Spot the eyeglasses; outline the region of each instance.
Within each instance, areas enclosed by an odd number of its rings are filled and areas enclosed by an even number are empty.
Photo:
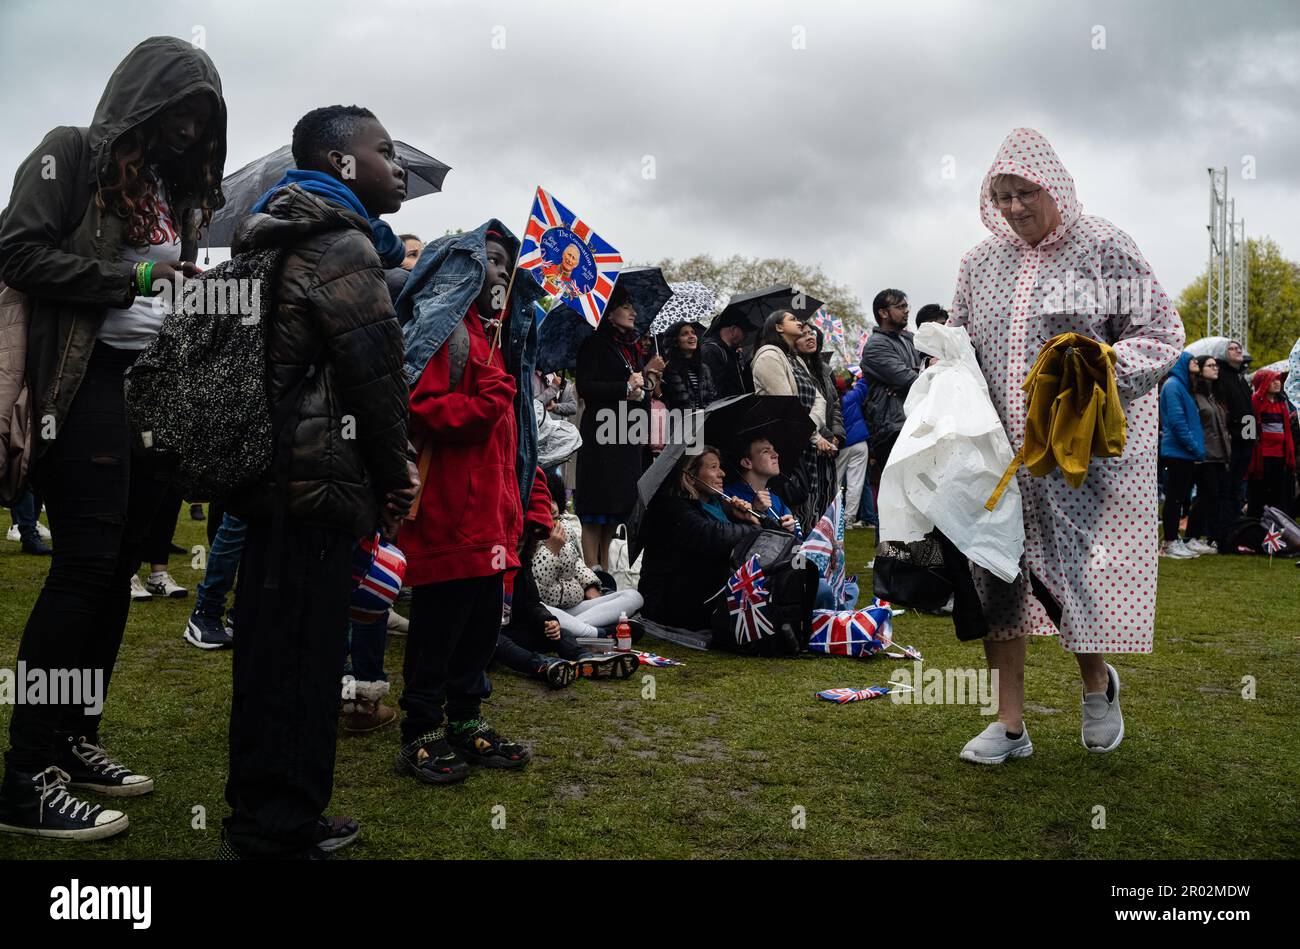
[[[1017,198],[1025,208],[1036,206],[1042,194],[1042,188],[1037,188],[1029,191],[1008,193],[993,193],[993,200],[998,207],[1009,208]]]

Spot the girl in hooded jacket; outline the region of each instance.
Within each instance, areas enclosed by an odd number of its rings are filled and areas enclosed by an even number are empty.
[[[1296,454],[1287,399],[1282,395],[1282,375],[1270,369],[1259,369],[1251,380],[1254,390],[1252,402],[1258,423],[1258,436],[1248,472],[1248,517],[1260,517],[1265,506],[1277,507],[1285,513],[1291,513],[1295,492]]]
[[[141,544],[166,486],[166,476],[132,444],[124,397],[124,373],[159,331],[166,309],[151,298],[194,275],[199,236],[223,201],[221,182],[226,150],[226,113],[218,72],[206,52],[179,38],[153,37],[138,44],[113,71],[88,128],[55,127],[23,162],[16,174],[9,205],[0,216],[0,277],[27,297],[31,311],[26,370],[38,433],[32,476],[43,494],[55,547],[48,576],[26,624],[17,658],[32,670],[83,669],[106,688],[122,639],[130,602],[129,581],[141,563]],[[70,789],[117,797],[150,793],[154,781],[113,758],[99,737],[102,689],[94,705],[16,704],[0,797],[0,832],[83,840],[112,836],[128,825],[126,814],[71,797]]]

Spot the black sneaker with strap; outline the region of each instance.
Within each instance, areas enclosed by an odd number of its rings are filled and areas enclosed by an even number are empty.
[[[151,793],[155,786],[151,777],[135,773],[111,756],[97,740],[79,736],[67,735],[65,748],[58,765],[70,776],[69,787],[111,796],[136,796]]]
[[[402,747],[395,761],[395,771],[399,774],[407,774],[429,784],[448,784],[463,781],[468,775],[468,766],[465,761],[448,742],[446,728],[439,727],[416,738]]]
[[[106,838],[126,830],[129,824],[127,816],[121,811],[103,809],[101,805],[84,802],[67,792],[69,774],[54,765],[39,772],[27,773],[7,768],[0,791],[0,832],[56,839],[77,840],[92,840]]]
[[[489,768],[506,769],[521,769],[531,761],[531,753],[524,746],[503,739],[480,718],[466,721],[449,723],[448,736],[449,744],[468,762]]]

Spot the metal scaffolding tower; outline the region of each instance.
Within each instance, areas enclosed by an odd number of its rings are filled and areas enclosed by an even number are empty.
[[[1207,169],[1210,178],[1209,261],[1207,280],[1207,336],[1224,336],[1239,340],[1248,351],[1248,248],[1243,221],[1235,219],[1235,202],[1227,197],[1227,167],[1220,169]]]

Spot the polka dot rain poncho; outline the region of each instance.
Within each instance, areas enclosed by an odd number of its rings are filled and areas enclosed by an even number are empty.
[[[1082,213],[1073,181],[1049,143],[1036,130],[1021,128],[1007,136],[980,189],[981,218],[992,234],[963,257],[948,325],[967,327],[996,409],[1014,448],[1024,443],[1026,395],[1020,388],[1044,342],[1062,332],[1081,332],[1115,347],[1117,382],[1128,426],[1125,450],[1116,458],[1092,458],[1084,485],[1071,489],[1058,472],[1033,478],[1023,466],[1017,474],[1024,510],[1026,544],[1020,577],[1008,586],[981,568],[971,565],[994,640],[1057,632],[1041,602],[1033,595],[1028,570],[1041,581],[1062,608],[1059,630],[1063,647],[1072,652],[1151,652],[1153,643],[1158,557],[1157,504],[1158,382],[1180,354],[1185,338],[1181,319],[1131,237],[1104,219]],[[1056,204],[1062,221],[1034,247],[1017,236],[993,201],[989,187],[996,175],[1016,175],[1040,186]]]

